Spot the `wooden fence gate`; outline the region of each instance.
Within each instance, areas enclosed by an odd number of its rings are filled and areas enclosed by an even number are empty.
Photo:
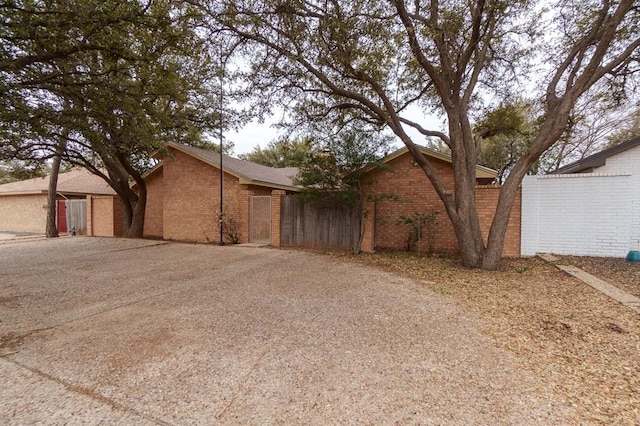
[[[351,249],[359,239],[360,227],[360,217],[346,207],[340,206],[316,206],[303,202],[298,195],[288,195],[281,198],[281,246],[318,247]]]
[[[254,243],[271,244],[271,196],[252,196],[250,199],[250,242]]]

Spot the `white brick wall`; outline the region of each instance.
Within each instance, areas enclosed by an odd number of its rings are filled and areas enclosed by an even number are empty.
[[[537,176],[528,176],[523,180],[521,250],[522,255],[532,255],[543,252],[560,254],[594,256],[624,257],[630,249],[637,249],[640,238],[640,146],[607,159],[606,165],[597,169],[597,173]]]
[[[637,196],[632,189],[632,179],[629,175],[577,174],[568,175],[528,176],[523,182],[522,226],[522,255],[533,255],[540,252],[562,254],[617,257],[624,257],[632,246],[634,214],[631,205],[633,196]]]

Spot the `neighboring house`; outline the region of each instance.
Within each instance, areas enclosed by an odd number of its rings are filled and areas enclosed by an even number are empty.
[[[443,203],[423,171],[417,164],[406,147],[381,160],[387,167],[371,169],[363,179],[363,183],[368,201],[365,207],[365,217],[363,250],[372,251],[377,248],[404,249],[410,227],[400,222],[400,215],[410,216],[415,213],[437,213],[437,221],[433,237],[433,250],[438,251],[458,251],[458,246],[453,227],[446,213]],[[486,240],[494,215],[500,189],[499,185],[490,185],[496,177],[496,171],[482,166],[476,166],[476,206],[484,236]],[[512,212],[508,228],[503,252],[503,256],[520,256],[520,194],[518,194]],[[438,173],[446,187],[455,190],[451,157],[424,147],[420,151],[427,157]],[[415,249],[424,252],[428,250],[429,236],[425,235]]]
[[[167,146],[169,153],[161,162],[144,177],[147,185],[147,204],[144,231],[145,236],[174,240],[202,242],[218,242],[220,237],[217,218],[220,207],[220,154],[214,152],[170,142]],[[272,168],[224,155],[222,159],[223,181],[222,202],[225,219],[234,221],[237,228],[241,243],[250,242],[265,243],[280,246],[280,198],[288,192],[296,192],[300,190],[292,182],[292,177],[298,173],[296,168]]]
[[[50,176],[42,177],[0,185],[0,231],[14,232],[45,233],[46,229],[47,203],[47,198]],[[56,197],[57,201],[57,220],[59,231],[63,233],[69,231],[73,225],[79,234],[85,233],[87,228],[86,200],[88,196],[106,197],[113,198],[114,192],[103,179],[83,169],[76,169],[69,172],[59,174]]]
[[[523,183],[522,220],[522,254],[551,253],[570,255],[625,257],[629,250],[638,248],[640,241],[640,136],[565,166],[548,175],[542,176],[526,176]]]

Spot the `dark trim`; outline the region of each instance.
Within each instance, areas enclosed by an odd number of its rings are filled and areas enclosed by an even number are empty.
[[[640,137],[631,139],[612,147],[582,159],[559,168],[548,174],[569,174],[585,172],[589,169],[600,167],[605,165],[607,158],[620,153],[636,147],[636,146],[640,146]]]

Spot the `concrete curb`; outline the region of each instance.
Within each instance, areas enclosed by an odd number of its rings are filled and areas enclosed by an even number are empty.
[[[43,235],[35,235],[33,236],[16,236],[12,238],[10,238],[0,239],[0,244],[6,244],[24,242],[37,241],[41,240],[45,240],[47,238]],[[65,238],[64,236],[62,237],[58,237],[61,238]]]
[[[569,265],[562,265],[560,259],[550,254],[538,254],[539,257],[548,262],[553,264],[559,269],[571,275],[586,284],[601,292],[628,307],[640,313],[640,299],[624,291],[613,285],[590,274],[576,267]]]

